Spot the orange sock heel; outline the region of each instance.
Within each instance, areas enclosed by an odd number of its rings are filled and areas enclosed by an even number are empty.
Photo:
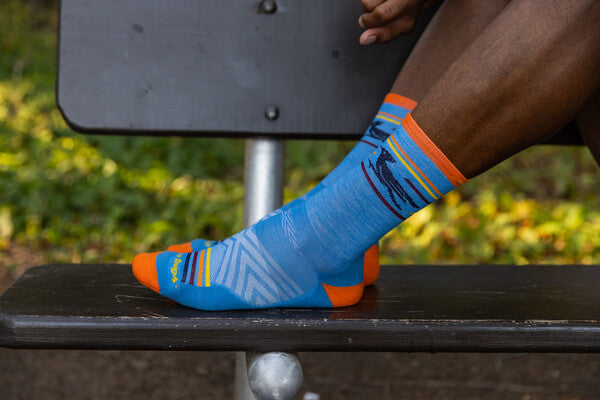
[[[374,284],[378,277],[380,272],[379,253],[379,245],[375,244],[365,252],[364,259],[363,282],[364,286],[368,286]]]
[[[350,306],[355,304],[359,302],[362,296],[364,290],[364,286],[362,283],[357,285],[347,287],[343,287],[331,286],[323,283],[323,286],[331,302],[333,307],[341,307]]]

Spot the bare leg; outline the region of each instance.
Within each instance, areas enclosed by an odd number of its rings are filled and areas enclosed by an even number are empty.
[[[414,118],[434,142],[468,178],[476,176],[499,162],[547,137],[573,118],[600,85],[600,23],[600,2],[592,0],[578,0],[569,2],[533,0],[515,0],[507,6],[449,68],[427,93],[413,113]]]
[[[510,0],[446,0],[442,5],[415,46],[410,56],[397,77],[392,87],[392,92],[404,95],[416,101],[420,101],[434,84],[448,68],[502,10]]]

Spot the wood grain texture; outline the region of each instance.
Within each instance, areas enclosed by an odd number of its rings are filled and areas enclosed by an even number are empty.
[[[600,266],[383,266],[378,284],[367,289],[363,300],[356,306],[338,309],[277,309],[250,311],[205,312],[187,308],[160,296],[138,284],[129,265],[48,265],[29,269],[0,299],[0,346],[17,348],[200,350],[307,351],[418,351],[433,352],[456,351],[499,352],[600,352]]]

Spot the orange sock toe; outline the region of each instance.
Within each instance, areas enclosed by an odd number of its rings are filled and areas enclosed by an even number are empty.
[[[364,259],[363,284],[367,286],[374,284],[378,277],[380,272],[379,255],[379,248],[378,244],[375,244],[365,252]]]
[[[156,258],[159,253],[140,253],[134,259],[132,265],[133,273],[140,283],[158,293],[161,292],[160,291],[156,266]]]
[[[192,252],[193,250],[191,244],[191,242],[181,244],[177,244],[169,246],[167,250],[170,251],[181,253],[185,253]]]

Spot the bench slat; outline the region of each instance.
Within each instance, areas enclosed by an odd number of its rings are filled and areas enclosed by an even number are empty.
[[[356,19],[362,12],[360,2],[344,0],[277,0],[278,10],[273,15],[259,12],[258,1],[222,0],[211,2],[200,0],[145,0],[142,6],[139,0],[61,0],[57,92],[58,105],[67,123],[78,132],[131,135],[224,136],[238,137],[269,136],[280,138],[320,138],[351,139],[362,135],[420,35],[435,12],[435,8],[423,12],[414,31],[385,46],[360,46],[357,41],[361,31]],[[567,129],[549,142],[560,144],[581,144],[577,129]],[[278,107],[279,115],[276,120],[265,119],[265,110],[272,106]]]
[[[230,136],[324,137],[337,138],[357,137],[363,134],[401,66],[432,15],[432,10],[424,14],[414,32],[387,46],[360,47],[358,40],[361,30],[356,20],[362,12],[361,3],[344,0],[278,0],[278,11],[273,14],[260,13],[257,7],[260,1],[226,0],[211,2],[200,0],[145,0],[142,6],[139,0],[61,0],[57,100],[67,122],[78,131],[93,133]],[[271,106],[279,107],[279,117],[275,120],[265,119],[265,110]]]
[[[459,351],[600,352],[600,266],[384,266],[377,285],[367,288],[363,300],[356,306],[339,309],[279,309],[248,311],[206,312],[190,309],[158,295],[138,284],[129,265],[47,265],[30,269],[0,297],[0,346],[19,348],[203,350],[304,351]]]

